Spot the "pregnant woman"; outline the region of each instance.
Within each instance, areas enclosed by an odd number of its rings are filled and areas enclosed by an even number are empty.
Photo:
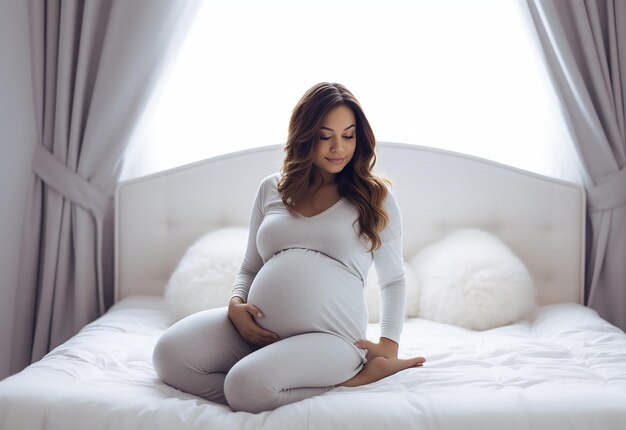
[[[235,411],[259,412],[321,394],[339,386],[352,387],[371,383],[405,369],[422,365],[424,358],[399,359],[397,355],[404,314],[406,279],[403,271],[401,214],[394,196],[386,185],[389,181],[374,176],[371,171],[376,159],[374,135],[358,101],[343,85],[323,82],[307,91],[292,112],[283,165],[280,172],[265,177],[258,188],[252,209],[246,254],[235,280],[228,307],[202,311],[182,319],[170,327],[157,342],[153,357],[156,372],[165,383],[208,400],[228,405]],[[378,275],[381,305],[380,342],[365,340],[368,316],[364,292],[367,273],[373,261]]]

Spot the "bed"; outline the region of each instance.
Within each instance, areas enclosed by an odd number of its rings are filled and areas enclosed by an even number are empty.
[[[225,155],[120,183],[115,195],[115,304],[102,317],[84,327],[77,335],[19,373],[0,382],[0,429],[8,429],[293,429],[579,429],[626,429],[626,335],[584,305],[585,193],[582,187],[463,154],[413,145],[379,142],[375,172],[390,178],[403,218],[405,260],[446,233],[461,227],[476,227],[496,235],[523,261],[536,282],[538,307],[526,319],[488,330],[473,330],[417,317],[406,320],[400,343],[400,356],[425,356],[426,366],[405,371],[366,386],[337,388],[324,394],[259,414],[237,412],[169,387],[159,380],[150,361],[155,342],[172,321],[162,289],[186,249],[204,232],[228,226],[247,226],[251,205],[260,179],[279,170],[283,155],[282,145],[273,145]],[[378,339],[378,324],[368,325],[368,339]]]

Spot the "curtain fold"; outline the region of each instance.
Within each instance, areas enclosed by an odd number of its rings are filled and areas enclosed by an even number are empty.
[[[602,317],[626,331],[626,231],[626,134],[625,130],[626,70],[626,2],[609,0],[527,0],[556,90],[561,100],[565,116],[584,169],[588,199],[588,233],[585,292],[586,304],[597,310]]]
[[[137,121],[152,95],[152,91],[167,62],[172,59],[201,0],[102,0],[90,2],[75,0],[29,0],[29,13],[32,83],[38,141],[32,161],[33,170],[23,229],[11,348],[10,372],[15,373],[67,340],[85,325],[104,313],[113,302],[113,195],[118,182],[125,152]]]

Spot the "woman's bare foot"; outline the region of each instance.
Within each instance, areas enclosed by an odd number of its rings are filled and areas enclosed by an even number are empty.
[[[423,365],[424,359],[420,357],[412,359],[391,359],[381,356],[377,356],[377,357],[370,359],[359,373],[350,379],[337,386],[354,387],[371,383],[392,375],[400,371],[413,367],[419,367]]]

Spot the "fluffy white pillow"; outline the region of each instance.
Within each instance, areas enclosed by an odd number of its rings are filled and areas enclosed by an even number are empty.
[[[526,316],[534,308],[535,286],[529,271],[517,256],[498,238],[484,231],[475,229],[461,229],[453,232],[437,242],[423,249],[410,261],[420,289],[420,317],[440,322],[456,325],[474,330],[483,330],[506,325]]]
[[[369,268],[366,286],[365,293],[368,310],[368,323],[378,323],[380,318],[379,297],[379,289],[377,286],[378,278],[374,263]],[[417,287],[415,277],[412,270],[407,263],[403,263],[405,275],[407,280],[407,291],[405,313],[405,318],[417,317],[419,314],[419,290]]]
[[[194,313],[202,310],[226,306],[234,283],[234,278],[242,263],[246,249],[248,237],[248,229],[240,227],[231,227],[211,231],[203,236],[188,248],[172,274],[166,286],[164,294],[172,315],[176,321]]]

